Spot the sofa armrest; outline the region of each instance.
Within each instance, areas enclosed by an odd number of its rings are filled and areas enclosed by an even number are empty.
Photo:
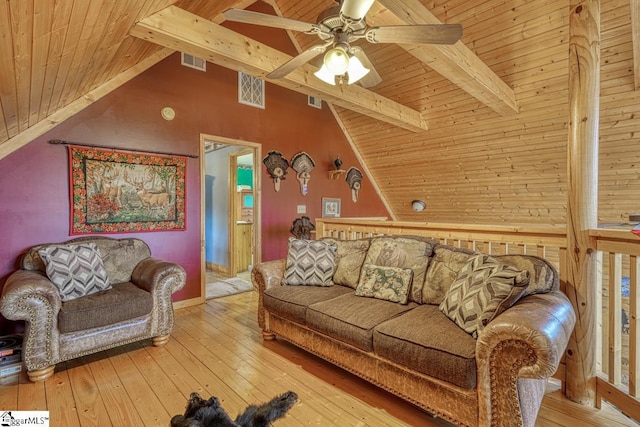
[[[153,298],[153,305],[151,329],[153,335],[156,336],[166,335],[170,333],[174,325],[173,308],[171,295],[185,286],[186,282],[186,272],[182,267],[174,263],[163,261],[153,257],[149,257],[138,263],[133,272],[131,278],[132,283],[145,290],[151,293]]]
[[[265,329],[265,313],[263,303],[263,294],[265,290],[277,286],[281,286],[286,264],[286,260],[282,259],[281,260],[267,261],[254,266],[251,273],[252,282],[254,287],[258,292],[258,321],[260,328]]]
[[[252,281],[258,292],[260,292],[273,287],[281,285],[285,270],[286,260],[282,259],[278,260],[264,262],[257,265],[251,271]]]
[[[24,270],[18,270],[10,275],[5,284],[0,301],[0,311],[4,317],[10,320],[22,320],[26,322],[23,358],[28,370],[36,369],[50,365],[58,359],[59,353],[58,345],[59,335],[57,324],[61,303],[60,295],[57,287],[41,272]]]
[[[476,347],[476,358],[478,373],[478,388],[480,412],[480,425],[513,425],[513,416],[520,415],[523,425],[533,425],[542,397],[538,392],[528,398],[519,395],[518,379],[538,379],[541,387],[556,370],[565,351],[576,321],[576,316],[573,308],[567,297],[559,291],[549,293],[527,296],[497,317],[480,333]],[[537,404],[536,408],[522,411],[520,407],[514,408],[512,403],[524,401],[529,405]]]

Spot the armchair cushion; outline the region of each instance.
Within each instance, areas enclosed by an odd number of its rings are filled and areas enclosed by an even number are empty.
[[[61,299],[64,302],[112,288],[99,251],[94,243],[83,243],[75,245],[51,245],[38,250],[45,263],[47,275],[51,281],[59,290]]]
[[[153,308],[153,296],[130,282],[113,285],[111,289],[69,301],[63,303],[58,316],[58,326],[61,333],[67,333],[112,325],[120,322],[149,314]]]

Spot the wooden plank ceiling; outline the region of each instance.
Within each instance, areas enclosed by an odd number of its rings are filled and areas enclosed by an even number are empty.
[[[100,1],[62,0],[54,3],[43,0],[21,1],[13,0],[0,4],[0,103],[0,158],[28,142],[34,137],[66,118],[60,111],[65,109],[68,117],[91,102],[92,92],[138,65],[131,77],[169,54],[160,45],[194,53],[214,62],[263,76],[286,60],[287,56],[271,49],[271,55],[261,69],[251,65],[245,58],[243,62],[211,54],[188,45],[188,38],[196,39],[203,36],[194,32],[192,25],[180,26],[178,15],[184,20],[203,18],[203,22],[220,21],[220,13],[231,7],[246,7],[251,1],[227,0],[218,2],[161,0],[104,0]],[[427,129],[424,117],[418,111],[396,100],[386,98],[359,86],[329,87],[308,76],[314,67],[306,67],[275,83],[321,97],[337,105],[413,131]],[[406,46],[407,50],[422,61],[440,64],[442,70],[462,86],[471,86],[469,93],[480,98],[491,97],[486,102],[498,111],[518,110],[511,90],[485,66],[471,75],[469,64],[484,65],[461,43],[457,43],[442,55],[438,49]],[[397,1],[381,0],[370,12],[376,24],[400,24],[404,22],[440,22],[416,0],[412,0],[406,17],[398,17],[404,10]],[[318,13],[336,3],[325,0],[304,3],[305,7],[296,6],[298,2],[286,0],[270,0],[274,7],[286,16],[314,22]],[[161,37],[154,25],[162,27],[171,18],[176,19],[175,33]],[[217,34],[233,43],[233,31]],[[127,79],[122,77],[101,92],[106,92]],[[382,5],[395,13],[388,12]]]
[[[384,25],[442,22],[463,24],[464,32],[461,41],[451,46],[406,46],[360,43],[382,77],[382,82],[369,90],[360,87],[330,88],[309,77],[310,65],[275,83],[333,101],[338,117],[393,212],[407,211],[406,201],[430,192],[429,173],[411,170],[431,162],[446,167],[437,176],[455,183],[470,179],[461,166],[469,155],[479,159],[493,139],[503,145],[491,148],[492,156],[502,152],[507,159],[525,131],[543,146],[553,137],[553,159],[563,148],[555,143],[566,139],[562,104],[566,104],[566,37],[568,6],[567,0],[477,0],[377,0],[367,17],[369,24]],[[224,42],[233,43],[237,35],[228,29],[218,30],[222,12],[232,7],[245,8],[254,2],[250,0],[9,0],[0,3],[0,160],[25,144],[178,49],[188,50],[229,67],[264,75],[289,57],[255,42],[265,54],[258,63],[249,61],[239,52],[236,56],[198,46],[198,26],[179,24],[200,18],[207,31],[213,29]],[[318,14],[337,3],[331,0],[266,0],[284,17],[314,22]],[[636,18],[639,0],[603,0],[606,8],[619,9],[629,16],[630,3]],[[300,50],[318,43],[316,35],[292,34]],[[461,185],[455,196],[470,201]],[[639,36],[635,25],[632,38],[637,46]],[[560,182],[554,169],[549,182]],[[468,212],[482,210],[483,200]],[[440,191],[444,210],[447,191]],[[496,182],[496,175],[487,175],[487,182]]]

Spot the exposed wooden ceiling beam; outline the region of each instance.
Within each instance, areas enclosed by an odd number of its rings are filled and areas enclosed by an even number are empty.
[[[633,51],[634,88],[636,90],[640,89],[640,0],[630,0],[631,22]]]
[[[501,115],[511,114],[520,111],[513,90],[468,48],[459,41],[452,45],[399,45],[415,57],[477,99]],[[367,24],[374,26],[413,24],[442,24],[419,0],[378,0],[378,4],[374,4],[367,16]]]
[[[185,52],[205,59],[216,64],[263,78],[280,65],[288,61],[291,57],[277,50],[174,6],[170,6],[138,22],[131,30],[131,35],[175,50]],[[335,86],[327,85],[313,76],[315,68],[307,64],[283,78],[268,80],[272,83],[299,92],[319,97],[334,104],[412,131],[427,130],[426,122],[419,112],[356,85],[349,86],[343,85]]]

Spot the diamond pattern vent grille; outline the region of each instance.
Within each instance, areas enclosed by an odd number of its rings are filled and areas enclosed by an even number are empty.
[[[264,80],[241,72],[239,72],[239,102],[248,105],[264,109],[265,107],[265,89]]]

